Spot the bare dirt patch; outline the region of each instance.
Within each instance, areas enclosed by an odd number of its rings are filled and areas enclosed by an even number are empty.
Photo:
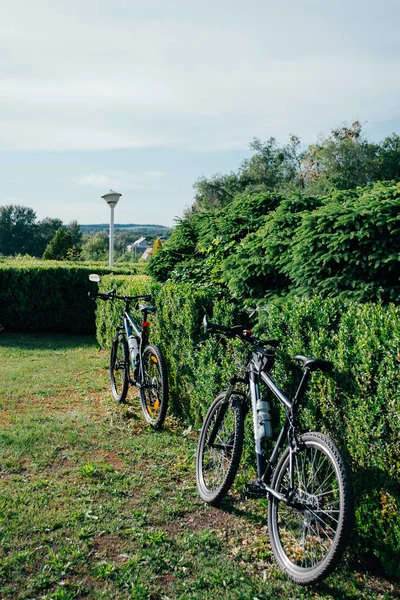
[[[99,535],[93,538],[92,547],[93,552],[92,556],[96,559],[107,559],[120,564],[125,563],[129,558],[128,553],[128,547],[127,543],[116,536],[109,535],[103,534],[105,535]]]

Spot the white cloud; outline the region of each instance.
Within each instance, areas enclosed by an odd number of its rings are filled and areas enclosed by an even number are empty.
[[[151,189],[154,180],[158,180],[164,176],[163,172],[151,171],[146,171],[142,173],[134,173],[118,172],[114,171],[106,174],[96,174],[94,173],[85,175],[73,176],[72,179],[73,183],[79,186],[87,186],[102,189],[112,188],[128,190],[130,189],[145,190]]]
[[[213,149],[245,146],[254,135],[286,137],[290,131],[309,139],[346,119],[358,118],[371,121],[400,118],[397,99],[400,93],[400,80],[393,75],[398,71],[399,46],[397,28],[399,4],[389,1],[355,0],[351,3],[285,0],[279,3],[269,0],[203,2],[154,0],[148,8],[137,0],[36,1],[15,0],[3,5],[0,26],[0,150],[90,150],[180,145],[193,148]]]

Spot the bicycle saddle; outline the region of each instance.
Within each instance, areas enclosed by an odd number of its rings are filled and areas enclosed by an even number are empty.
[[[152,313],[156,312],[156,311],[155,307],[151,306],[147,306],[147,305],[140,304],[139,307],[141,311],[154,312]]]
[[[333,370],[333,363],[322,359],[318,359],[301,355],[296,355],[294,358],[300,362],[303,368],[307,368],[311,371],[319,370],[327,372]]]

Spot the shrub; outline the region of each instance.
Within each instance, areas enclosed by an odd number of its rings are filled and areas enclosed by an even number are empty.
[[[258,330],[282,340],[275,372],[276,379],[284,384],[285,389],[293,391],[297,379],[292,357],[298,352],[332,360],[336,368],[330,377],[319,373],[314,374],[307,397],[307,403],[302,412],[302,423],[305,428],[325,431],[334,438],[345,453],[352,467],[356,504],[356,530],[355,547],[365,551],[370,551],[380,558],[387,571],[400,576],[398,558],[400,551],[400,402],[400,357],[399,350],[400,328],[400,308],[393,305],[346,303],[337,299],[314,298],[310,300],[294,300],[289,303],[277,306],[267,305],[260,315]]]
[[[59,228],[52,239],[48,244],[43,254],[43,259],[48,260],[65,260],[67,257],[69,252],[73,251],[73,242],[72,235],[70,231],[63,228]]]
[[[273,376],[283,389],[291,396],[299,379],[300,371],[293,361],[294,354],[301,353],[332,360],[335,366],[334,374],[315,373],[301,415],[302,427],[326,432],[339,444],[352,466],[356,505],[356,527],[353,547],[375,553],[389,573],[400,576],[398,560],[400,549],[400,448],[399,444],[400,418],[400,371],[399,366],[400,308],[392,305],[345,303],[340,299],[313,299],[283,301],[278,305],[266,304],[261,308],[256,330],[260,336],[280,339],[281,343]],[[222,346],[215,337],[206,337],[201,326],[202,312],[207,311],[214,320],[230,325],[240,318],[234,304],[210,288],[196,288],[193,284],[168,282],[162,287],[153,284],[149,278],[128,280],[123,277],[104,277],[102,289],[110,289],[116,283],[128,293],[140,293],[140,289],[154,292],[158,311],[154,320],[152,339],[161,346],[166,356],[169,373],[172,413],[199,427],[206,410],[216,393],[225,387],[229,375],[242,364],[246,351],[241,344],[230,341]],[[98,307],[98,340],[103,345],[109,340],[111,324],[115,316],[108,302]]]
[[[95,319],[94,315],[95,305],[88,297],[88,291],[90,287],[88,276],[94,269],[88,265],[81,265],[74,263],[47,261],[40,261],[29,258],[16,259],[0,261],[0,324],[6,329],[18,331],[82,333],[87,334],[95,332]],[[110,272],[108,267],[96,268],[97,272]]]
[[[374,186],[346,192],[336,192],[327,198],[322,206],[305,215],[294,234],[292,250],[292,260],[288,266],[287,272],[293,283],[296,293],[312,295],[318,293],[327,296],[338,296],[360,301],[392,301],[397,302],[400,290],[400,244],[399,240],[400,226],[400,184],[386,183],[379,183]]]
[[[400,183],[386,182],[352,190],[331,192],[325,197],[307,196],[303,193],[292,193],[285,196],[277,193],[244,193],[239,195],[227,206],[211,212],[192,214],[181,220],[170,238],[150,261],[149,273],[161,282],[169,278],[181,281],[191,281],[203,285],[220,285],[221,289],[227,289],[241,304],[250,303],[267,295],[271,298],[304,295],[310,297],[317,293],[325,297],[338,297],[364,302],[377,301],[397,303],[400,291]]]

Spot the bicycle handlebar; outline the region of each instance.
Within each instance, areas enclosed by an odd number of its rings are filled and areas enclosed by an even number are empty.
[[[105,293],[95,292],[88,292],[88,296],[95,299],[97,298],[101,299],[105,301],[110,300],[122,300],[126,302],[130,302],[136,300],[142,299],[147,301],[152,299],[151,295],[124,296],[120,296],[116,295],[116,291],[115,289]]]
[[[215,323],[210,322],[206,314],[205,314],[203,318],[203,324],[205,329],[211,330],[210,333],[221,333],[229,337],[239,337],[243,341],[254,344],[260,344],[264,346],[269,346],[275,348],[279,345],[280,341],[278,340],[261,340],[253,336],[253,332],[249,330],[245,330],[239,325],[230,327]]]

